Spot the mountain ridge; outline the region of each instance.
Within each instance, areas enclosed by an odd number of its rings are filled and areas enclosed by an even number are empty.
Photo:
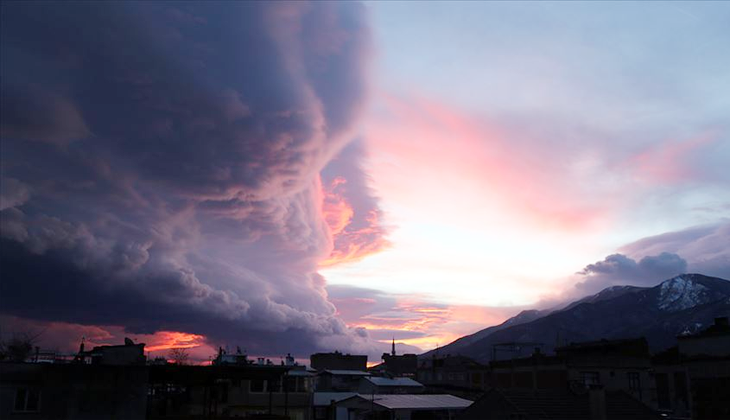
[[[551,310],[526,310],[502,323],[461,338],[439,349],[424,353],[419,357],[450,354],[457,354],[471,357],[480,362],[490,361],[492,346],[497,343],[514,342],[543,342],[543,351],[550,352],[557,346],[573,342],[641,336],[646,336],[652,350],[660,350],[674,344],[677,335],[686,332],[693,332],[711,323],[715,316],[728,316],[730,312],[730,281],[724,279],[692,273],[672,277],[653,287],[613,286],[570,303],[561,309]]]

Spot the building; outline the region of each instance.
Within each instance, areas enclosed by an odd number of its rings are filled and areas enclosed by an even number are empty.
[[[332,353],[318,353],[310,355],[310,364],[311,368],[319,371],[328,370],[342,370],[367,371],[367,355],[357,355],[343,354],[337,351]]]
[[[691,417],[695,419],[707,419],[730,418],[730,344],[730,326],[727,318],[717,318],[712,326],[696,334],[687,334],[678,337],[678,345],[654,356],[653,360],[658,409],[676,417]]]
[[[313,395],[313,420],[335,420],[342,419],[347,420],[348,410],[344,407],[337,407],[337,403],[341,401],[352,397],[359,394],[356,392],[315,392]]]
[[[149,366],[149,397],[147,415],[147,419],[243,417],[257,415],[284,416],[293,420],[307,420],[311,418],[312,406],[312,374],[303,368],[295,369],[291,366],[247,364],[229,364],[213,366]]]
[[[622,391],[606,391],[601,387],[597,386],[580,392],[572,392],[566,389],[562,390],[528,389],[492,389],[458,416],[456,420],[531,420],[535,419],[544,420],[640,420],[661,419],[661,416]]]
[[[111,345],[95,346],[91,351],[85,351],[83,340],[80,346],[79,351],[74,360],[78,362],[94,364],[115,365],[145,365],[146,359],[144,352],[145,343],[134,343],[130,338],[125,338],[123,345]]]
[[[364,377],[360,379],[360,383],[358,391],[361,394],[415,394],[422,393],[425,389],[424,385],[410,378],[400,377],[395,378],[381,377]]]
[[[458,395],[467,398],[471,398],[482,393],[488,386],[490,372],[488,366],[478,363],[472,359],[464,356],[448,356],[427,358],[419,361],[416,379],[427,387],[428,392],[445,392]]]
[[[324,392],[357,392],[360,388],[360,380],[365,377],[369,377],[370,373],[358,370],[324,370],[316,374],[316,382],[315,386],[317,391]]]
[[[690,357],[726,357],[730,352],[730,324],[727,317],[720,317],[714,319],[714,324],[706,329],[694,334],[687,334],[678,336],[678,349],[680,353]]]
[[[40,358],[37,350],[33,363],[11,362],[0,363],[0,419],[43,419],[47,418],[62,419],[91,419],[142,418],[146,413],[148,372],[145,367],[144,343],[137,344],[125,337],[125,343],[121,345],[95,347],[90,351],[85,351],[83,340],[78,353],[72,358]]]
[[[147,410],[147,394],[148,372],[144,365],[112,365],[105,363],[90,364],[80,363],[57,364],[53,363],[19,363],[5,362],[0,364],[0,419],[85,419],[94,420],[128,418],[144,418]]]
[[[333,420],[417,420],[421,419],[440,420],[452,419],[459,413],[471,405],[472,401],[460,398],[452,395],[438,394],[409,395],[393,394],[384,395],[380,394],[368,395],[358,394],[349,398],[339,401],[334,405],[339,409],[346,409],[346,416],[338,417]],[[337,413],[345,413],[344,410]]]
[[[377,372],[381,375],[404,377],[414,377],[417,375],[418,363],[417,354],[409,354],[397,355],[396,352],[394,339],[393,338],[391,354],[383,353],[382,358],[383,362],[380,364],[370,369],[370,371]]]
[[[569,389],[578,390],[600,385],[608,391],[623,391],[650,407],[656,408],[656,398],[654,386],[651,356],[645,338],[638,339],[606,340],[571,344],[556,349],[556,355],[548,356],[536,349],[532,356],[518,359],[494,361],[490,362],[491,374],[488,385],[495,388],[506,389],[561,390]]]

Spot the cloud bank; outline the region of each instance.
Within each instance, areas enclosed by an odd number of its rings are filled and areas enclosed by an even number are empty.
[[[604,260],[588,265],[578,273],[580,281],[575,285],[575,292],[585,295],[595,293],[607,287],[618,285],[629,285],[651,287],[678,274],[690,272],[730,279],[730,250],[727,246],[730,241],[730,223],[724,221],[719,223],[696,226],[682,230],[644,238],[619,248],[620,253],[609,255]]]
[[[373,229],[369,237],[357,239],[360,248],[383,242],[376,200],[365,190],[356,193],[368,202],[358,207],[358,219],[335,231],[322,214],[326,199],[319,173],[353,138],[352,127],[366,99],[370,35],[360,4],[311,3],[4,3],[2,19],[2,214],[0,308],[7,315],[88,325],[119,325],[138,335],[170,330],[203,335],[213,343],[245,341],[250,352],[307,352],[335,344],[342,350],[369,349],[372,344],[364,334],[350,331],[327,299],[318,265],[340,247],[338,234]],[[350,165],[350,173],[334,174],[361,189],[357,165]]]

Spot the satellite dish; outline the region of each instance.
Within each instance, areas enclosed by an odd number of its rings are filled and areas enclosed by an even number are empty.
[[[130,338],[126,337],[125,336],[124,341],[125,345],[130,346],[135,345],[135,344]]]

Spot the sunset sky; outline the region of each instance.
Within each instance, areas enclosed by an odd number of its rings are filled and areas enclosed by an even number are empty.
[[[41,346],[73,352],[83,335],[92,344],[119,344],[125,335],[147,343],[147,350],[163,356],[170,347],[188,347],[197,360],[206,360],[219,345],[240,346],[253,355],[307,357],[311,352],[336,350],[368,354],[374,362],[395,337],[400,351],[421,352],[502,321],[526,308],[549,308],[615,284],[652,286],[678,273],[693,272],[730,279],[730,5],[720,2],[607,2],[151,3],[2,3],[2,134],[0,335],[38,331]]]

